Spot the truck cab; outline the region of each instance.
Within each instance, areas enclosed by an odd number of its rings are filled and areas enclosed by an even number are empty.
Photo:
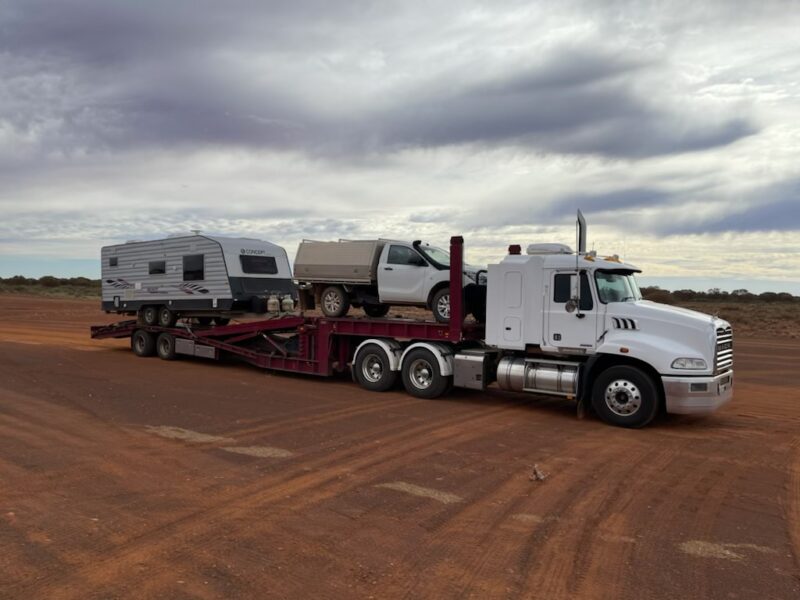
[[[536,379],[536,370],[555,361],[560,372],[592,386],[591,399],[594,408],[609,420],[634,426],[653,417],[656,406],[644,407],[646,391],[652,386],[668,413],[708,413],[728,401],[732,394],[733,372],[732,330],[728,322],[713,316],[644,300],[634,277],[640,270],[614,256],[601,258],[592,253],[574,253],[567,245],[530,245],[525,256],[516,250],[488,269],[486,344],[513,355],[522,374],[521,392]],[[565,395],[578,394],[577,385],[564,387]],[[498,371],[498,382],[514,386],[509,377],[503,379]]]

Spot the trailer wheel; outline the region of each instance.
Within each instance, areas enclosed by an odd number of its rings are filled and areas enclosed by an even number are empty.
[[[450,321],[450,291],[448,286],[437,291],[432,298],[431,306],[434,317],[437,322],[446,323]]]
[[[636,367],[623,365],[609,368],[598,376],[592,388],[592,406],[599,416],[608,424],[631,428],[638,428],[646,425],[657,415],[659,404],[659,394],[651,377]]]
[[[225,326],[229,324],[230,323],[230,319],[229,318],[219,317],[214,317],[213,320],[214,320],[214,324],[220,326]]]
[[[366,344],[358,353],[354,366],[354,374],[357,381],[362,387],[369,390],[382,392],[391,389],[397,381],[398,372],[390,370],[390,362],[383,348],[376,344]]]
[[[321,298],[321,308],[324,315],[333,318],[345,316],[349,310],[350,306],[349,299],[344,289],[339,286],[328,286],[323,292]]]
[[[175,340],[174,336],[168,333],[161,333],[156,340],[156,351],[159,357],[164,360],[174,360],[176,357],[175,344]]]
[[[404,359],[402,367],[402,375],[404,387],[408,393],[415,397],[431,399],[439,397],[448,391],[451,386],[451,377],[441,374],[438,361],[430,351],[420,347],[408,353]]]
[[[390,305],[386,304],[367,304],[365,303],[362,308],[365,314],[370,317],[375,318],[379,318],[383,317],[387,315],[390,309]]]
[[[158,311],[158,323],[160,327],[169,328],[173,327],[175,324],[177,319],[177,315],[171,310],[166,306],[161,306]]]
[[[140,329],[134,332],[131,337],[131,348],[135,355],[141,357],[149,357],[155,355],[155,339],[152,334]]]
[[[148,326],[156,326],[158,323],[158,311],[156,306],[146,306],[141,308],[139,312],[141,322]]]

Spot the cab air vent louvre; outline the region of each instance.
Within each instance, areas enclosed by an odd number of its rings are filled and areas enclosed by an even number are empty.
[[[637,322],[633,319],[624,318],[616,317],[612,317],[615,329],[621,329],[634,330],[638,329]]]

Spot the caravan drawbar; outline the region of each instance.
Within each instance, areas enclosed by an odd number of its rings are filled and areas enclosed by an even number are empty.
[[[187,320],[166,328],[133,320],[90,328],[92,338],[130,338],[134,354],[171,360],[182,354],[213,359],[232,357],[265,369],[324,376],[351,371],[353,377],[365,390],[388,391],[400,380],[408,393],[419,398],[437,398],[455,387],[483,390],[495,382],[503,390],[560,396],[576,401],[579,411],[590,406],[605,422],[622,427],[642,427],[660,412],[708,414],[729,401],[733,392],[733,337],[729,323],[711,316],[642,300],[632,274],[638,270],[614,257],[600,258],[582,248],[531,246],[523,256],[519,246],[511,246],[505,260],[488,267],[487,323],[466,322],[463,282],[463,238],[453,236],[450,247],[451,315],[449,323],[393,318],[338,318],[291,315],[214,327],[196,325]]]

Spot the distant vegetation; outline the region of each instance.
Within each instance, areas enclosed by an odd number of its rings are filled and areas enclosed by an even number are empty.
[[[641,292],[645,299],[666,304],[681,305],[686,303],[703,302],[724,302],[741,303],[764,302],[800,302],[800,298],[787,292],[766,292],[758,294],[752,293],[745,289],[738,289],[731,292],[724,291],[717,288],[712,288],[705,292],[685,289],[673,291],[665,290],[657,286],[641,287]]]
[[[87,297],[99,297],[101,290],[100,279],[94,280],[83,277],[65,278],[59,278],[51,276],[46,276],[36,279],[17,275],[9,278],[0,278],[0,292],[11,293],[29,294],[41,296],[82,298]]]

